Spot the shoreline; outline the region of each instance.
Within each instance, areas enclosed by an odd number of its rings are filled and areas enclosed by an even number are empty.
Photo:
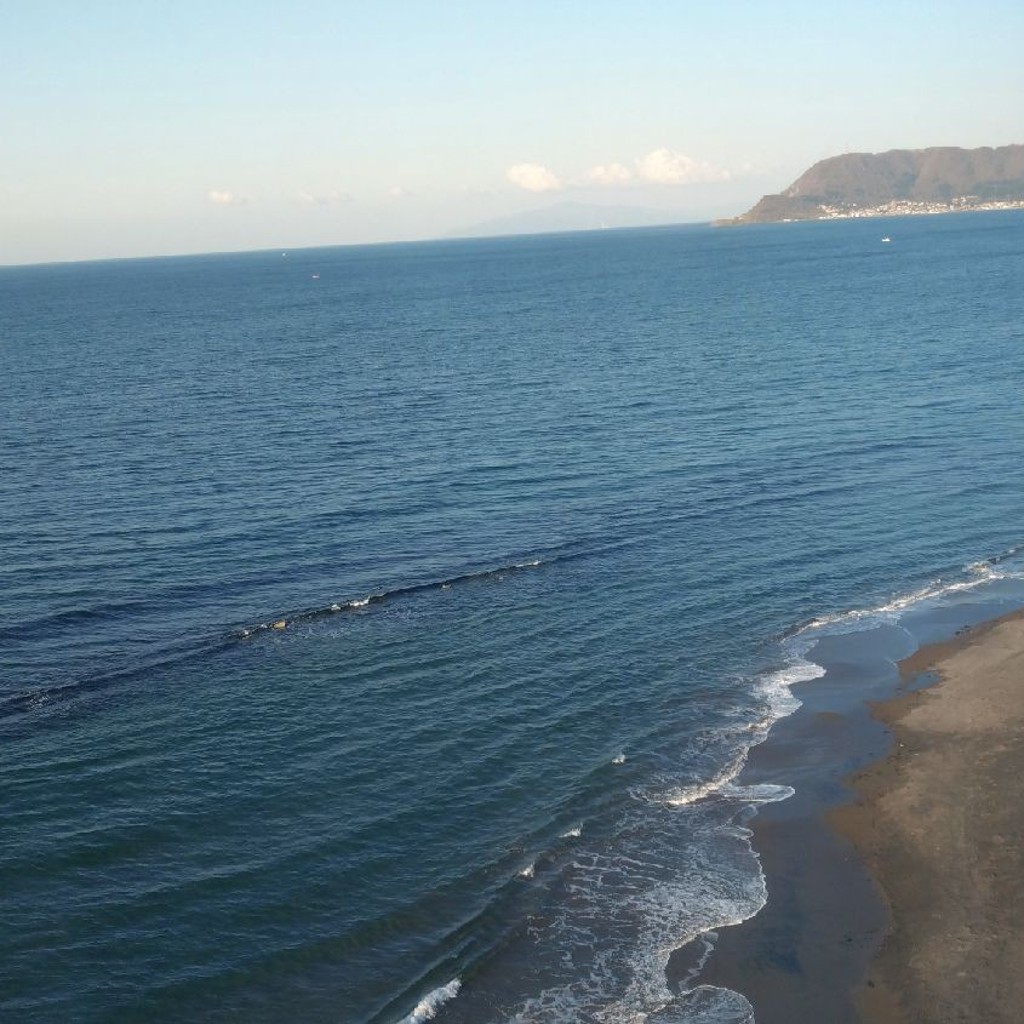
[[[885,1024],[907,1021],[1017,1020],[1024,993],[1024,954],[1019,943],[1024,900],[1019,883],[1024,867],[1024,817],[1017,808],[1024,795],[1024,611],[1016,611],[985,623],[950,640],[927,645],[899,664],[904,680],[927,678],[927,688],[877,704],[873,714],[892,731],[895,743],[888,757],[860,771],[853,780],[856,800],[828,815],[838,832],[854,846],[875,877],[889,907],[891,926],[856,998],[863,1020]]]
[[[713,952],[696,982],[739,991],[752,1004],[757,1024],[789,1024],[800,1020],[856,1024],[860,1018],[854,995],[888,927],[887,909],[866,866],[849,841],[830,826],[827,812],[851,799],[848,777],[888,752],[889,738],[884,725],[872,716],[865,698],[885,699],[900,682],[894,661],[905,649],[893,646],[899,639],[889,635],[873,639],[871,658],[853,665],[848,651],[836,643],[828,656],[813,659],[825,668],[824,676],[793,687],[802,704],[793,714],[775,723],[767,740],[751,750],[739,784],[786,783],[796,790],[788,800],[763,806],[748,822],[752,846],[760,859],[768,891],[768,902],[753,918],[719,932]],[[685,946],[669,962],[669,987],[681,982],[688,959]]]
[[[753,1005],[757,1024],[786,1024],[794,1020],[826,1020],[833,1024],[1017,1020],[1016,1004],[1024,992],[1024,955],[1013,945],[1024,909],[1016,884],[1024,869],[1024,815],[1016,822],[1015,800],[1024,796],[1024,608],[996,603],[938,613],[914,624],[915,630],[890,625],[822,641],[812,657],[826,669],[823,677],[794,688],[803,705],[776,725],[765,743],[751,751],[741,782],[787,782],[797,791],[788,801],[762,807],[749,824],[770,892],[767,904],[755,918],[720,931],[713,953],[696,982],[739,990]],[[669,962],[669,985],[681,984],[688,955],[684,947]]]

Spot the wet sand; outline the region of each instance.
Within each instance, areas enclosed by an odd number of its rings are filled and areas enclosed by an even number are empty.
[[[855,995],[888,926],[886,907],[864,863],[850,843],[827,823],[826,812],[850,800],[849,776],[887,753],[891,742],[885,725],[873,718],[865,700],[889,697],[900,683],[894,660],[906,652],[881,645],[867,658],[859,639],[855,658],[850,650],[828,652],[826,676],[795,688],[803,705],[791,716],[776,723],[766,743],[752,749],[741,783],[784,782],[795,788],[792,798],[765,806],[748,822],[768,885],[767,905],[746,923],[719,931],[713,954],[698,977],[698,983],[726,987],[742,993],[754,1007],[757,1024],[817,1023],[854,1024],[860,1019]],[[696,952],[685,947],[669,962],[669,985],[682,983]]]
[[[1018,1022],[1024,1005],[1024,665],[1024,615],[1016,613],[974,629],[952,641],[928,646],[899,665],[907,680],[929,673],[936,685],[876,706],[875,715],[893,730],[895,741],[889,757],[862,770],[855,779],[856,802],[829,813],[830,819],[861,854],[881,888],[891,913],[888,933],[855,1000],[864,1020],[871,1022]]]
[[[804,705],[775,726],[767,742],[753,750],[740,782],[787,782],[796,789],[792,799],[763,807],[749,822],[768,885],[768,904],[753,919],[721,931],[697,982],[741,991],[754,1007],[757,1024],[827,1021],[833,1024],[887,1024],[1018,1021],[1024,1001],[1024,670],[1024,610],[999,617],[999,607],[980,605],[930,613],[912,624],[918,640],[958,634],[948,641],[928,642],[915,653],[911,634],[901,626],[824,640],[813,653],[826,675],[794,689]],[[669,985],[683,985],[697,951],[684,947],[669,961]]]

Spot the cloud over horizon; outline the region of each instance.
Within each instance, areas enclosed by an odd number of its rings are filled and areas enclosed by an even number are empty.
[[[324,193],[311,193],[303,190],[298,193],[298,200],[305,205],[316,206],[329,206],[352,201],[352,194],[334,189]]]
[[[588,180],[592,183],[600,185],[613,185],[624,184],[633,179],[632,172],[624,165],[618,162],[613,162],[605,165],[598,165],[590,169],[587,175]]]
[[[658,184],[690,184],[728,181],[731,177],[730,172],[716,168],[709,162],[696,160],[686,155],[667,148],[660,148],[635,161],[638,175],[646,181]]]
[[[249,200],[245,197],[239,196],[229,190],[218,190],[214,189],[209,191],[207,195],[208,200],[213,203],[219,205],[245,205]]]
[[[562,182],[553,172],[543,165],[532,163],[523,163],[514,165],[507,170],[506,177],[512,183],[526,190],[536,192],[554,191],[562,188]]]
[[[651,184],[672,186],[732,181],[732,173],[720,168],[708,161],[702,161],[667,147],[661,147],[628,162],[614,161],[593,166],[581,175],[563,179],[544,164],[528,162],[516,164],[508,168],[505,176],[509,182],[527,191],[539,193],[555,191],[563,189],[632,187]]]

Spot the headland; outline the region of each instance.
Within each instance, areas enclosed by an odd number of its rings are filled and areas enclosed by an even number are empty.
[[[810,220],[826,220],[932,214],[989,210],[1024,209],[1024,144],[966,150],[954,147],[937,147],[919,150],[893,150],[883,153],[850,153],[827,158],[813,165],[782,193],[766,195],[747,212],[737,217],[716,222],[719,226]]]

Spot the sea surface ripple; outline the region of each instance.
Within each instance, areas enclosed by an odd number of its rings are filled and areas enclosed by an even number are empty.
[[[0,269],[0,752],[4,926],[0,934],[0,1017],[26,1022],[522,1022],[743,1022],[751,1012],[744,995],[700,985],[698,962],[685,984],[669,987],[664,970],[671,952],[692,939],[711,956],[717,931],[758,912],[768,895],[747,824],[759,805],[788,797],[787,779],[754,788],[738,784],[746,753],[795,702],[789,686],[820,674],[812,648],[818,638],[900,620],[926,605],[1023,604],[1020,398],[1024,359],[1024,216],[997,214],[768,226],[726,232],[697,227]]]

